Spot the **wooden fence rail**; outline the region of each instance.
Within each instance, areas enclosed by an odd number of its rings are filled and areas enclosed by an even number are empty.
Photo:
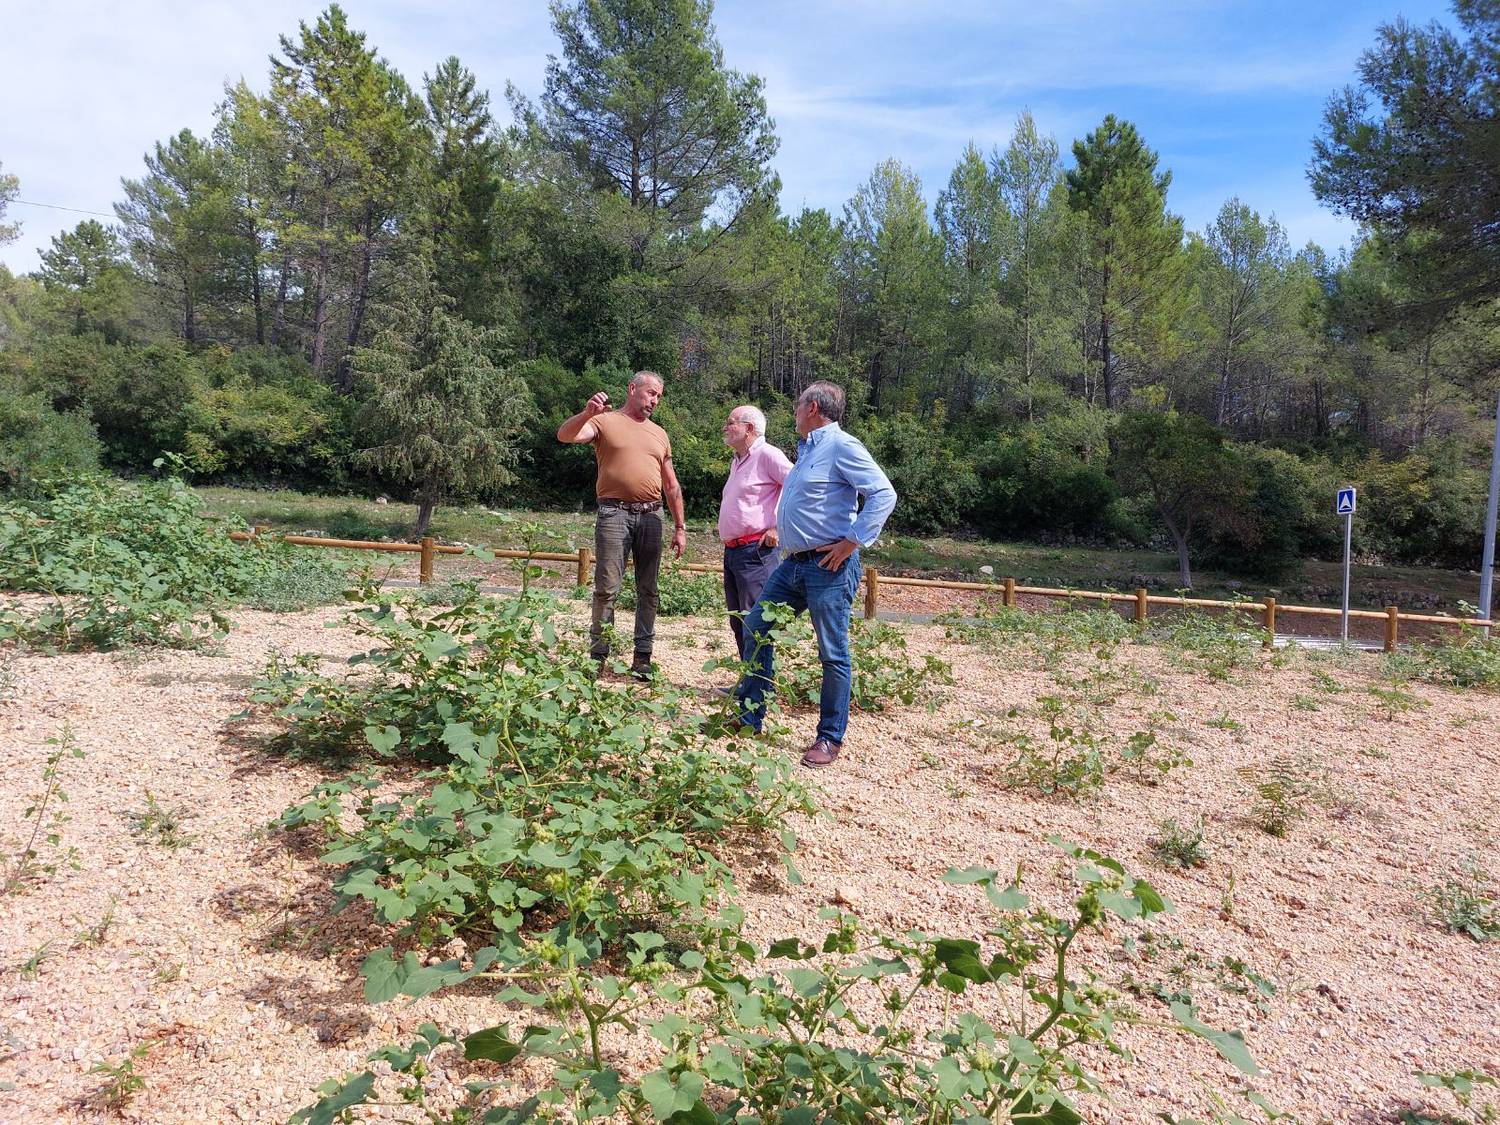
[[[1256,615],[1268,634],[1274,634],[1279,614],[1340,617],[1341,609],[1280,604],[1273,596],[1259,601],[1231,601],[1150,594],[1144,587],[1128,593],[1019,585],[1011,576],[994,583],[925,579],[880,574],[875,567],[867,567],[864,573],[864,617],[876,618],[880,593],[885,587],[904,586],[1001,594],[1003,605],[1015,608],[1019,595],[1049,599],[1077,600],[1132,604],[1134,621],[1146,623],[1152,605],[1186,608],[1226,609]],[[429,536],[416,543],[349,540],[299,535],[278,535],[279,540],[290,545],[419,554],[419,582],[430,584],[436,555],[465,554],[470,548],[438,544]],[[1384,651],[1391,652],[1397,647],[1401,621],[1455,627],[1488,627],[1495,623],[1486,619],[1403,613],[1394,605],[1378,610],[1350,609],[1349,618],[1384,622]],[[571,553],[489,548],[489,553],[498,558],[575,564],[577,585],[588,584],[592,565],[592,549],[583,547]],[[230,532],[231,538],[242,542],[270,534],[268,527],[258,526],[250,532]],[[684,562],[682,569],[697,573],[722,573],[721,565]]]

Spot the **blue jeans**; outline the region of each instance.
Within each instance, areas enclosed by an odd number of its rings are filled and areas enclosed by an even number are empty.
[[[808,611],[816,634],[822,669],[818,736],[840,745],[845,735],[849,715],[852,678],[852,664],[848,637],[851,613],[863,569],[856,550],[838,571],[825,570],[814,561],[798,561],[789,557],[779,565],[762,590],[760,599],[745,620],[746,657],[752,666],[736,688],[736,697],[741,703],[741,720],[758,731],[764,718],[766,694],[774,688],[774,652],[763,610],[768,603],[784,603],[798,613]]]

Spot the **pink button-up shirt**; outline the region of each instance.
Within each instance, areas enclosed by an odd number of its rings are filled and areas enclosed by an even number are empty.
[[[776,512],[783,484],[793,465],[782,451],[758,437],[744,457],[734,456],[723,492],[718,525],[720,540],[727,541],[766,531],[776,526]]]

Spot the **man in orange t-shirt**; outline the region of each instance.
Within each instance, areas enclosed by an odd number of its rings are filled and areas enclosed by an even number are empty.
[[[602,667],[609,653],[604,631],[614,621],[614,607],[628,557],[634,556],[637,599],[631,675],[646,680],[655,672],[651,660],[658,600],[658,579],[662,540],[661,510],[664,500],[675,523],[671,544],[675,557],[680,558],[686,543],[683,499],[672,462],[670,441],[665,431],[650,419],[665,389],[660,375],[642,370],[631,378],[624,407],[614,412],[603,390],[590,397],[583,410],[563,423],[556,435],[562,443],[593,443],[597,459],[595,551],[596,562],[591,624],[591,653]]]

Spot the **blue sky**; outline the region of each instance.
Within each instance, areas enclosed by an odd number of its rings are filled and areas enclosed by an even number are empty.
[[[1173,175],[1168,206],[1200,231],[1230,195],[1280,219],[1295,247],[1314,240],[1331,251],[1349,241],[1352,227],[1317,204],[1306,184],[1305,169],[1327,96],[1355,79],[1357,62],[1381,23],[1397,18],[1454,23],[1446,4],[1408,0],[1316,0],[1249,3],[1224,0],[1051,0],[1047,3],[899,0],[721,0],[714,15],[728,66],[762,75],[779,137],[783,208],[826,207],[836,215],[878,161],[894,156],[918,172],[931,202],[970,139],[985,150],[1006,144],[1018,113],[1029,108],[1042,131],[1054,135],[1064,151],[1109,113],[1132,120]],[[206,133],[225,83],[244,77],[261,90],[277,40],[321,9],[287,0],[84,2],[55,1],[8,14],[0,61],[5,109],[0,119],[0,166],[21,179],[21,199],[109,214],[123,176],[138,176],[150,145],[186,126]],[[541,91],[546,56],[557,49],[543,0],[503,2],[347,0],[351,21],[414,84],[444,56],[458,54],[503,108],[506,82],[533,96]],[[17,273],[36,268],[38,248],[86,215],[16,204],[8,217],[24,222],[22,240],[0,249],[0,260]]]

